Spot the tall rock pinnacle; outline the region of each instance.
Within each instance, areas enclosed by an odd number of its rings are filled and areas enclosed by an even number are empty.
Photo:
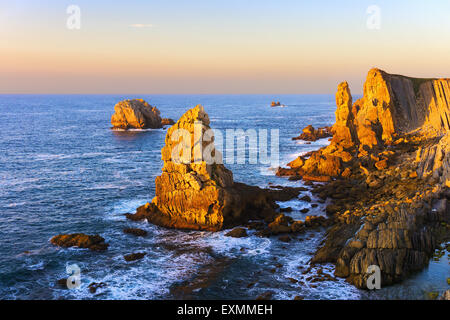
[[[139,208],[135,218],[146,218],[149,222],[162,226],[172,228],[217,231],[227,227],[231,227],[255,218],[265,218],[274,214],[275,204],[270,195],[260,188],[233,182],[233,173],[222,164],[222,155],[215,149],[213,135],[209,126],[210,122],[208,115],[202,106],[199,105],[188,111],[168,130],[162,152],[162,159],[164,163],[161,175],[155,179],[156,196],[151,203]]]

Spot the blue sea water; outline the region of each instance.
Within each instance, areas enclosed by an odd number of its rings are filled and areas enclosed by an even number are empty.
[[[449,264],[447,255],[438,262],[431,262],[429,268],[402,284],[373,293],[361,292],[343,281],[309,284],[302,272],[323,237],[323,232],[309,232],[286,245],[275,238],[260,238],[255,236],[239,239],[224,237],[225,232],[214,233],[168,230],[148,224],[127,221],[124,216],[154,198],[154,178],[160,174],[162,164],[160,151],[164,143],[166,130],[114,131],[110,129],[110,118],[118,101],[135,96],[91,95],[2,95],[0,99],[0,299],[253,299],[262,293],[272,291],[275,299],[291,299],[298,295],[310,299],[422,299],[426,291],[442,291],[448,289]],[[323,140],[310,145],[292,140],[305,125],[324,126],[334,123],[335,104],[333,95],[144,95],[139,97],[158,107],[164,117],[177,119],[188,109],[198,104],[204,105],[214,129],[278,129],[280,138],[280,163],[285,164],[303,152],[313,150],[328,143]],[[56,234],[77,232],[102,235],[111,246],[106,252],[96,253],[81,249],[59,249],[48,242]],[[235,180],[264,187],[271,183],[279,185],[302,185],[275,176],[269,165],[226,164],[233,171]],[[81,287],[71,290],[63,289],[56,284],[56,280],[67,277],[66,266],[76,264],[81,268]],[[311,208],[309,203],[296,200],[279,205],[294,207],[293,217],[300,219],[305,216],[298,212],[304,208]],[[138,238],[122,233],[125,227],[138,227],[148,231],[148,237]],[[127,263],[122,256],[134,252],[147,252],[143,260]],[[108,285],[93,294],[87,289],[91,282],[103,282]],[[287,108],[270,108],[271,100],[280,100]],[[324,204],[307,214],[323,214]],[[325,265],[324,272],[333,273],[333,265]],[[294,278],[302,281],[294,284],[287,278]]]

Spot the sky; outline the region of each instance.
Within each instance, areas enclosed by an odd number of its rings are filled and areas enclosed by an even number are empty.
[[[450,77],[450,0],[370,0],[324,0],[320,1],[284,0],[131,0],[124,1],[82,0],[0,0],[0,93],[121,94],[333,94],[341,81],[349,81],[352,93],[361,94],[364,80],[370,67],[378,67],[388,72],[420,77]],[[69,5],[80,7],[80,29],[68,29],[67,20],[72,16],[66,12]],[[375,5],[380,11],[380,20],[374,11],[368,12],[368,8]]]

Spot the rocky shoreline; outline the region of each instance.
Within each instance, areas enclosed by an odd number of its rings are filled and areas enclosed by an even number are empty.
[[[388,74],[378,69],[371,69],[364,87],[364,97],[353,104],[348,83],[340,83],[336,97],[337,107],[335,124],[332,129],[333,137],[330,145],[290,163],[291,169],[279,169],[277,175],[329,183],[314,188],[313,192],[323,199],[332,198],[334,203],[326,208],[333,225],[328,231],[322,247],[318,250],[311,262],[315,264],[330,262],[336,265],[335,275],[344,278],[358,288],[367,288],[368,266],[379,266],[382,274],[382,285],[387,286],[401,281],[428,265],[434,251],[441,243],[450,239],[450,170],[449,138],[450,94],[450,79],[423,80]]]

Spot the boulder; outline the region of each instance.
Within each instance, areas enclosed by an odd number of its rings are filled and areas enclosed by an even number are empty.
[[[383,170],[387,168],[388,167],[388,163],[387,160],[381,160],[375,163],[375,167],[379,170]]]
[[[279,240],[282,242],[288,243],[291,242],[292,239],[287,235],[286,235],[279,237]]]
[[[442,138],[438,138],[438,142],[420,149],[417,152],[416,159],[418,166],[417,175],[421,178],[432,177],[438,181],[442,188],[450,188],[450,133],[445,134]]]
[[[283,215],[285,214],[280,214],[275,218],[273,222],[269,223],[268,227],[271,234],[274,235],[282,234],[291,232],[291,228],[290,228],[289,224],[293,222],[293,218]]]
[[[449,301],[450,299],[450,290],[447,290],[447,292],[446,290],[440,298],[440,300],[444,300]]]
[[[247,237],[248,236],[247,232],[245,228],[236,228],[232,230],[225,235],[226,236],[228,237],[239,238]]]
[[[355,115],[352,111],[352,96],[347,82],[342,82],[344,83],[339,84],[337,93],[336,94],[336,101],[337,109],[335,114],[336,118],[336,121],[331,130],[333,134],[332,144],[341,145],[345,148],[350,148],[354,146],[357,142],[356,132],[356,128],[354,124],[354,119]]]
[[[75,234],[67,234],[54,236],[50,241],[54,245],[67,248],[70,247],[86,248],[95,251],[103,251],[108,248],[108,244],[106,243],[104,238],[98,235],[87,235],[79,233]]]
[[[302,134],[299,136],[292,139],[295,140],[302,140],[312,142],[322,139],[330,137],[332,137],[331,129],[330,127],[326,127],[315,129],[312,125],[308,125],[305,129],[304,127]]]
[[[306,178],[309,174],[337,178],[327,186],[314,189],[322,199],[333,198],[336,202],[327,207],[327,214],[333,217],[335,224],[327,233],[326,240],[314,256],[312,263],[332,262],[336,264],[336,276],[343,277],[359,288],[365,288],[368,276],[367,267],[371,265],[379,265],[382,275],[382,285],[386,286],[401,281],[410,275],[424,268],[432,257],[434,250],[445,238],[450,217],[450,209],[448,205],[450,178],[449,134],[450,126],[450,79],[419,79],[390,74],[378,69],[371,69],[368,74],[362,98],[353,103],[350,91],[346,82],[340,84],[336,96],[337,109],[332,141],[329,146],[312,153],[309,157],[304,156],[290,169],[280,170],[280,175],[289,174]],[[307,218],[305,226],[313,226],[315,222]]]
[[[107,287],[107,284],[103,282],[98,283],[94,282],[93,282],[88,286],[90,293],[94,294],[98,291],[96,290]]]

